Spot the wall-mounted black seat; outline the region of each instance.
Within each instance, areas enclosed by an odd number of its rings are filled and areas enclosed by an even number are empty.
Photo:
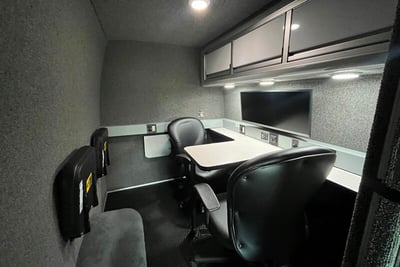
[[[234,250],[245,260],[251,262],[273,262],[277,264],[288,264],[294,252],[305,239],[305,221],[304,212],[306,204],[322,185],[334,164],[336,157],[335,151],[329,149],[314,147],[304,147],[284,150],[259,156],[243,163],[234,170],[229,179],[226,193],[216,196],[210,187],[204,183],[195,185],[195,188],[208,212],[208,229],[225,247]]]
[[[65,240],[71,240],[83,236],[83,240],[81,244],[77,261],[76,266],[90,267],[105,266],[109,267],[118,266],[147,267],[144,235],[142,218],[138,212],[132,209],[124,209],[102,212],[100,206],[96,209],[91,209],[98,204],[97,198],[96,159],[95,148],[88,146],[84,146],[73,152],[63,163],[56,177],[55,186],[58,214],[59,218],[60,230]]]
[[[184,148],[188,146],[199,145],[207,143],[207,135],[204,127],[201,121],[196,118],[190,117],[184,117],[173,120],[168,126],[168,133],[170,137],[172,148],[172,153],[176,156],[177,160],[184,168],[184,175],[191,178],[196,182],[204,182],[212,185],[213,186],[218,186],[222,184],[222,188],[226,185],[228,169],[224,168],[215,170],[207,171],[201,169],[196,165],[190,170],[191,163],[190,158],[185,153]]]
[[[92,134],[91,139],[91,146],[95,148],[96,156],[96,169],[97,177],[99,178],[105,175],[107,175],[107,166],[110,165],[109,151],[108,138],[108,129],[106,128],[99,128]]]

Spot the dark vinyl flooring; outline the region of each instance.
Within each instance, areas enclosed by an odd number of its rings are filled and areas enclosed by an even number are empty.
[[[111,193],[108,194],[105,210],[111,210],[123,208],[132,208],[138,211],[141,215],[143,219],[147,259],[148,267],[185,267],[190,266],[189,259],[193,257],[193,243],[185,240],[190,230],[191,221],[190,210],[186,210],[180,209],[176,197],[178,191],[176,182],[168,182],[159,184]],[[205,249],[214,253],[220,248],[213,241],[203,227],[199,226],[201,235],[197,238],[195,242],[201,244],[195,247],[203,253]],[[197,265],[200,266],[243,266],[241,262],[237,262],[235,258],[236,263],[229,263],[214,265]]]
[[[178,182],[174,181],[149,186],[116,192],[108,194],[105,210],[111,210],[123,208],[132,208],[138,211],[143,219],[148,267],[182,267],[191,266],[188,261],[195,255],[220,255],[220,248],[214,240],[210,239],[210,235],[199,222],[200,235],[192,242],[185,240],[190,230],[191,217],[189,210],[180,209],[176,198],[178,191]],[[306,248],[308,256],[294,266],[321,267],[336,267],[340,265],[355,196],[349,192],[342,191],[334,186],[327,184],[313,202],[309,218],[311,231],[311,245]],[[227,266],[252,266],[242,262],[236,257],[231,262],[213,265],[199,264],[198,267]],[[197,221],[202,221],[200,217]]]
[[[174,197],[174,184],[170,182],[160,184],[132,189],[108,194],[105,210],[111,210],[123,208],[132,208],[138,211],[142,215],[144,226],[147,259],[149,267],[183,267],[188,266],[185,261],[181,252],[179,246],[185,238],[189,230],[190,223],[190,219],[180,210]]]

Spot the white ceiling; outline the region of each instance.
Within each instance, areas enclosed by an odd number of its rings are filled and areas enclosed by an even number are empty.
[[[197,12],[191,9],[188,4],[188,0],[91,0],[94,6],[108,40],[131,40],[171,44],[192,47],[201,47],[228,30],[246,18],[250,17],[258,11],[265,9],[265,6],[274,0],[212,0],[208,9],[202,12]]]

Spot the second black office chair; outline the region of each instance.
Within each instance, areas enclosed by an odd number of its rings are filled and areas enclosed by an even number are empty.
[[[227,193],[216,196],[210,187],[206,184],[196,184],[195,188],[209,214],[208,229],[226,249],[236,250],[241,258],[249,262],[272,263],[272,267],[290,263],[291,256],[304,240],[306,231],[304,212],[306,204],[322,185],[334,164],[336,155],[333,150],[315,147],[289,149],[278,152],[262,155],[243,163],[233,171],[228,182]]]
[[[187,146],[199,145],[207,143],[207,134],[201,121],[192,117],[184,117],[173,120],[168,126],[168,132],[170,137],[172,148],[172,153],[176,156],[177,160],[184,168],[184,175],[193,179],[194,184],[195,183],[201,182],[210,184],[213,188],[225,188],[227,181],[228,173],[229,169],[222,169],[207,171],[201,169],[196,165],[191,163],[190,158],[185,154],[184,149]]]

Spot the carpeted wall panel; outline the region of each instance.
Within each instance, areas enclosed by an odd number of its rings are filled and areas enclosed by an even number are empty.
[[[280,90],[290,90],[313,89],[311,116],[311,138],[320,141],[365,152],[367,148],[369,136],[379,91],[382,75],[372,75],[364,76],[352,81],[337,81],[330,79],[318,79],[283,82],[276,83],[269,89]],[[238,88],[231,90],[224,90],[225,112],[225,117],[234,120],[241,120],[241,115],[240,92],[250,90],[266,90],[266,87],[255,86],[238,86]]]
[[[105,39],[89,1],[73,0],[49,0],[35,1],[1,0],[0,5],[0,144],[1,149],[0,158],[0,266],[74,266],[80,244],[79,239],[73,242],[65,242],[61,237],[56,214],[53,187],[54,180],[58,167],[73,150],[83,145],[89,144],[91,134],[100,124],[100,81],[105,45]]]
[[[398,244],[398,227],[399,213],[397,204],[391,203],[387,200],[383,199],[372,192],[366,185],[366,178],[375,179],[378,177],[378,170],[382,161],[382,154],[390,155],[392,168],[388,168],[384,176],[384,181],[387,185],[397,187],[399,183],[399,176],[392,175],[397,172],[399,152],[396,137],[399,134],[398,129],[391,129],[394,131],[391,150],[384,150],[384,143],[389,127],[390,118],[393,110],[395,97],[398,92],[398,85],[400,74],[400,67],[399,50],[400,44],[399,19],[399,7],[397,11],[396,21],[392,37],[390,50],[385,68],[378,100],[377,107],[366,157],[362,181],[356,202],[342,266],[391,266],[389,264],[393,262]]]
[[[109,41],[107,47],[104,62],[104,68],[101,87],[101,124],[106,126],[149,123],[156,122],[165,122],[183,116],[192,116],[197,117],[199,111],[203,111],[206,119],[220,118],[224,117],[224,104],[222,88],[204,88],[200,86],[199,70],[200,70],[199,50],[181,46],[131,41]]]

